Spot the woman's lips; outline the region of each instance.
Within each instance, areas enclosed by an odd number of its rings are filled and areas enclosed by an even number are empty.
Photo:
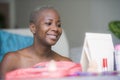
[[[57,39],[57,35],[52,34],[48,34],[48,38],[56,40]]]

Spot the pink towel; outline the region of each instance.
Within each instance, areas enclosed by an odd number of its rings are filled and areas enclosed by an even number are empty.
[[[63,61],[55,62],[54,60],[54,64],[50,62],[45,62],[39,63],[35,65],[31,68],[22,69],[18,69],[7,73],[5,79],[6,80],[27,80],[25,79],[29,80],[32,80],[44,78],[58,78],[70,76],[73,76],[78,75],[76,74],[82,71],[81,66],[80,64],[72,62]]]

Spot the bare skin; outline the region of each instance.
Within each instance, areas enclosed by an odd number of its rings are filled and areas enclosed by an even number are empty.
[[[66,57],[62,56],[57,53],[53,51],[52,52],[51,46],[55,44],[58,40],[60,38],[62,31],[59,14],[54,10],[52,9],[45,9],[45,11],[44,9],[38,17],[38,21],[37,19],[36,23],[30,23],[30,29],[33,34],[34,38],[34,42],[32,46],[19,50],[15,52],[11,52],[6,54],[3,59],[0,66],[0,71],[2,76],[5,76],[6,73],[13,70],[23,68],[27,68],[31,67],[36,64],[42,62],[51,61],[49,60],[62,61],[72,61],[72,60]]]

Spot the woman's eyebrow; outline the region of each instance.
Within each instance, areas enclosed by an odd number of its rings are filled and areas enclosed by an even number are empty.
[[[61,20],[58,20],[56,21],[61,23]],[[54,20],[52,19],[46,19],[52,21]]]

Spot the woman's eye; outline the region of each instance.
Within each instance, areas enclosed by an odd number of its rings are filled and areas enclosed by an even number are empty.
[[[59,27],[61,27],[61,24],[56,25]]]
[[[50,22],[46,23],[45,24],[49,26],[53,23]]]

